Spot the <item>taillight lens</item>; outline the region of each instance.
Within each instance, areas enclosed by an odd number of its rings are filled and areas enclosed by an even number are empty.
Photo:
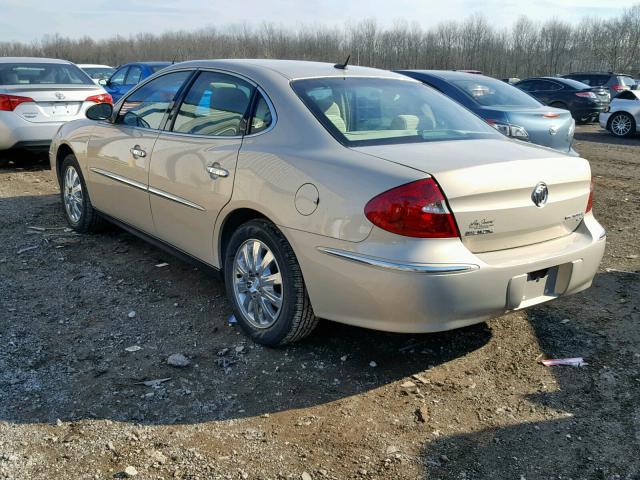
[[[400,186],[385,192],[371,199],[365,206],[365,215],[372,223],[382,229],[399,235],[422,238],[449,238],[459,236],[458,229],[453,216],[448,209],[445,198],[436,182],[431,178],[420,180]]]
[[[578,92],[574,94],[579,97],[584,97],[593,99],[597,99],[597,96],[592,92]]]
[[[624,87],[621,85],[613,85],[611,88],[614,90],[619,92],[620,91],[624,90]]]
[[[107,93],[104,93],[100,94],[87,97],[85,101],[99,103],[104,103],[113,104],[113,101],[111,95]]]
[[[595,187],[595,183],[592,179],[590,185],[590,191],[586,208],[585,213],[587,213],[591,211],[593,206],[593,202]]]
[[[12,95],[4,94],[0,94],[0,111],[13,111],[16,107],[22,103],[30,102],[34,102],[33,98],[28,97]]]

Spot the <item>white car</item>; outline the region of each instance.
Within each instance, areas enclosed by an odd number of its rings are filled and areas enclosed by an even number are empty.
[[[601,127],[611,132],[614,136],[621,137],[629,137],[640,132],[640,90],[626,90],[615,97],[611,102],[605,112],[600,113],[599,118],[599,123]]]
[[[93,64],[78,64],[77,66],[90,76],[94,83],[101,85],[105,85],[107,81],[115,71],[115,68],[107,65]]]
[[[68,61],[44,58],[14,57],[2,57],[0,61],[0,151],[12,148],[48,149],[52,139],[62,124],[69,121],[84,118],[86,110],[97,103],[112,103],[111,96],[100,86],[95,84],[88,75],[75,65]]]

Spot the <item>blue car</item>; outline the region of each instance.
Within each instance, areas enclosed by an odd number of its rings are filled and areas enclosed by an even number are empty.
[[[572,148],[575,122],[569,111],[544,105],[528,94],[515,87],[504,82],[487,76],[456,71],[422,70],[402,70],[397,72],[418,80],[436,89],[464,106],[482,118],[500,132],[510,137],[552,148],[571,155],[578,155]]]
[[[137,62],[120,65],[104,85],[105,90],[111,95],[114,103],[115,103],[127,92],[134,86],[144,79],[164,68],[172,64],[170,62]]]

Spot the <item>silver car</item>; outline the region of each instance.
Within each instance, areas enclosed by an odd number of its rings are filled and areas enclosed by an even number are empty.
[[[308,62],[264,60],[193,61],[174,65],[143,81],[114,106],[98,105],[87,110],[88,119],[64,125],[52,143],[49,160],[61,187],[61,198],[70,226],[79,232],[93,231],[104,218],[176,253],[223,272],[228,295],[240,327],[257,342],[280,346],[306,337],[321,318],[364,327],[399,332],[430,332],[458,328],[589,288],[605,249],[605,232],[593,216],[590,166],[586,160],[507,138],[454,101],[412,79],[383,70]]]
[[[611,132],[614,136],[621,137],[628,137],[640,132],[640,90],[627,90],[617,95],[611,102],[608,109],[599,115],[599,123],[601,127],[606,129]]]
[[[102,102],[111,102],[111,98],[102,87],[97,85],[81,70],[75,65],[67,61],[43,58],[13,57],[2,57],[0,61],[0,150],[14,148],[47,149],[58,128],[65,122],[85,117],[86,108]]]
[[[115,68],[107,65],[93,64],[78,64],[77,66],[83,70],[96,84],[101,85],[105,85],[108,80],[113,74],[115,72]]]

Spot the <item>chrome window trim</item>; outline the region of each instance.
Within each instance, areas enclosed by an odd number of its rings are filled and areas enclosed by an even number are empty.
[[[133,187],[145,191],[149,190],[148,189],[147,185],[117,174],[95,167],[91,167],[90,170],[95,173],[119,182]]]
[[[439,274],[452,274],[468,272],[480,269],[480,266],[473,264],[429,264],[393,261],[333,248],[323,247],[316,248],[323,253],[355,262],[360,264],[393,271],[409,273],[441,275]]]
[[[159,189],[149,186],[148,189],[149,193],[159,196],[180,204],[202,211],[207,211],[204,207],[178,196],[169,193]]]
[[[95,167],[91,167],[90,170],[95,173],[119,182],[161,197],[186,206],[202,211],[207,211],[204,207],[183,198],[133,180],[123,176]]]

